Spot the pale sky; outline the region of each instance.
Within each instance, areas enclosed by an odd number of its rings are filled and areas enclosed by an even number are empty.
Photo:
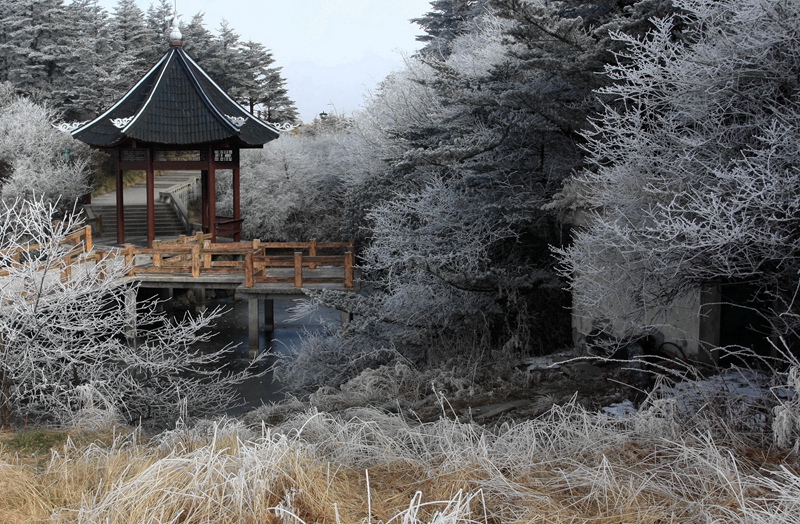
[[[349,115],[359,108],[366,94],[391,72],[402,67],[403,58],[421,47],[414,37],[422,33],[420,27],[408,21],[430,11],[430,0],[177,0],[182,22],[188,22],[196,12],[205,12],[205,26],[214,33],[225,18],[243,41],[253,40],[261,43],[273,52],[276,66],[281,67],[291,98],[296,102],[302,121],[309,122],[321,112]],[[118,0],[99,0],[100,4],[112,13]],[[138,5],[146,12],[151,0],[136,0]]]

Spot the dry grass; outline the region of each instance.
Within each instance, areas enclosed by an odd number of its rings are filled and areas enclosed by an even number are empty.
[[[397,523],[516,522],[537,523],[796,522],[800,519],[800,480],[792,463],[764,450],[753,450],[749,457],[737,457],[734,452],[699,434],[666,439],[662,429],[667,422],[647,413],[623,420],[588,413],[575,404],[554,408],[547,416],[490,430],[445,419],[434,423],[416,424],[366,408],[352,411],[348,419],[314,411],[297,414],[280,425],[255,431],[234,420],[207,422],[166,432],[145,443],[136,431],[91,443],[68,438],[46,457],[42,452],[33,457],[6,444],[0,451],[0,522],[9,523],[301,523]]]
[[[555,408],[544,417],[491,430],[447,419],[421,425],[365,408],[352,411],[348,419],[314,411],[303,412],[274,427],[250,428],[235,420],[207,422],[166,432],[146,442],[134,431],[95,443],[70,439],[35,460],[6,444],[0,451],[0,522],[12,524],[43,522],[88,524],[93,523],[395,523],[399,524],[476,522],[487,523],[654,523],[721,522],[800,522],[800,481],[793,455],[782,456],[767,450],[752,450],[745,457],[702,434],[676,436],[662,434],[665,421],[646,413],[624,421],[588,413],[575,404]]]

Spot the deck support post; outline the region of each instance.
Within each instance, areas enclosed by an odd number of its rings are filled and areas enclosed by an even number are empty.
[[[174,292],[173,288],[160,288],[158,292],[159,294],[159,310],[165,313],[170,317],[174,316],[173,315],[173,300]]]
[[[216,164],[214,154],[214,146],[210,144],[207,149],[208,168],[207,173],[207,188],[206,192],[209,226],[208,234],[211,233],[211,242],[215,244],[217,239],[216,230]]]
[[[116,149],[114,157],[114,164],[116,184],[115,188],[116,204],[116,213],[117,243],[122,246],[125,243],[124,222],[124,174],[121,165],[121,157],[122,153],[120,149]]]
[[[146,205],[147,241],[147,247],[152,249],[155,238],[155,185],[154,152],[152,148],[147,148],[146,178]]]
[[[195,311],[197,313],[202,313],[206,311],[205,288],[199,287],[195,288],[194,287]]]
[[[350,324],[350,323],[353,319],[353,315],[352,312],[344,311],[340,311],[340,319],[342,326],[346,326]]]
[[[203,169],[201,173],[201,229],[202,233],[210,233],[210,228],[208,206],[208,169]]]
[[[248,335],[249,355],[254,358],[260,351],[260,345],[259,341],[260,337],[259,306],[260,300],[256,297],[248,298]]]
[[[125,336],[129,345],[135,345],[137,334],[137,298],[135,289],[127,289],[124,293],[126,316]]]
[[[263,299],[264,309],[264,331],[268,333],[273,333],[275,328],[274,321],[274,299]]]
[[[233,213],[233,218],[236,223],[236,229],[232,241],[237,242],[241,241],[241,223],[237,222],[241,219],[240,200],[240,153],[238,147],[233,149],[233,161],[234,163],[232,181]]]

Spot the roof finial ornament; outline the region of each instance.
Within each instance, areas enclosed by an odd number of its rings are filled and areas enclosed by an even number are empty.
[[[183,44],[183,36],[179,28],[179,16],[177,8],[177,0],[174,0],[174,11],[172,19],[172,26],[171,31],[169,35],[170,45],[172,46],[181,47]]]

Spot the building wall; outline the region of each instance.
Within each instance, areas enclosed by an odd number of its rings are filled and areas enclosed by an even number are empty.
[[[677,298],[668,306],[655,306],[647,310],[642,324],[648,327],[635,332],[625,317],[624,304],[619,304],[613,319],[597,319],[577,308],[573,310],[572,322],[574,343],[580,350],[585,350],[592,334],[603,328],[613,337],[623,342],[642,335],[644,331],[653,335],[666,353],[674,353],[678,356],[710,363],[716,358],[713,349],[717,347],[719,342],[719,324],[720,318],[719,289],[710,287],[694,290]]]

